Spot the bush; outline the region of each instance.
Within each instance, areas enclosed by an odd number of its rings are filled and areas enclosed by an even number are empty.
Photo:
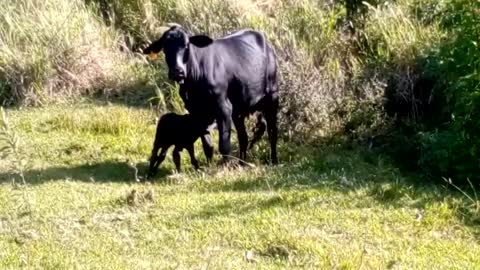
[[[480,38],[479,32],[480,26],[480,3],[463,0],[456,0],[449,4],[442,20],[442,25],[448,32],[450,38],[433,50],[429,56],[424,59],[424,76],[435,82],[433,89],[437,96],[442,96],[445,105],[436,117],[441,120],[442,124],[432,131],[427,131],[424,136],[422,152],[421,165],[426,167],[430,173],[436,176],[449,177],[456,181],[465,183],[468,178],[480,185],[480,128],[478,124],[480,120]]]
[[[299,142],[306,142],[334,134],[342,129],[344,119],[341,115],[342,105],[349,100],[353,100],[352,92],[345,88],[347,79],[347,62],[353,59],[340,39],[343,33],[336,31],[336,18],[340,11],[332,8],[324,9],[313,1],[303,1],[298,3],[284,4],[275,17],[261,23],[257,28],[265,30],[269,39],[275,44],[279,62],[280,83],[279,88],[281,95],[280,129],[286,138]]]

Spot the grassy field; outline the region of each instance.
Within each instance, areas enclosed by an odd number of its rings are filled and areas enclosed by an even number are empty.
[[[330,143],[316,146],[298,146],[282,143],[279,150],[281,165],[274,167],[263,165],[269,150],[264,141],[251,153],[255,168],[231,168],[205,167],[199,172],[191,171],[187,153],[182,154],[185,173],[172,175],[173,166],[170,155],[154,183],[139,183],[134,180],[132,164],[143,174],[154,135],[156,113],[149,109],[88,103],[72,106],[59,106],[7,111],[10,125],[20,138],[18,157],[25,161],[24,175],[28,186],[18,185],[20,178],[10,169],[13,159],[1,160],[0,168],[0,269],[30,268],[61,269],[93,268],[98,269],[246,269],[277,269],[292,268],[325,269],[480,269],[480,221],[468,199],[440,186],[424,183],[415,175],[404,173],[385,157],[356,146]],[[201,147],[197,144],[197,156],[205,164]]]
[[[291,0],[4,0],[0,6],[0,106],[8,106],[9,130],[0,120],[0,269],[173,269],[277,269],[294,268],[317,269],[480,269],[480,201],[477,195],[480,149],[477,124],[479,117],[479,2],[466,0],[369,0],[365,1]],[[249,153],[254,166],[238,168],[207,167],[199,141],[196,147],[202,170],[192,171],[187,153],[182,156],[185,172],[176,175],[170,155],[162,166],[158,176],[152,183],[137,182],[135,171],[142,177],[147,167],[158,114],[150,106],[162,111],[183,111],[177,87],[167,82],[164,61],[150,62],[137,52],[143,45],[158,38],[169,22],[179,23],[193,33],[206,33],[216,38],[243,27],[263,31],[278,52],[281,101],[280,124],[279,166],[266,166],[269,149],[265,139]],[[450,184],[438,176],[451,177]]]

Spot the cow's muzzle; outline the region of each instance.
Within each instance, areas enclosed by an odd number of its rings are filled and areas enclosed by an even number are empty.
[[[169,75],[170,79],[175,81],[179,83],[179,84],[183,84],[186,76],[185,77],[185,73],[182,71],[177,71],[174,73]]]

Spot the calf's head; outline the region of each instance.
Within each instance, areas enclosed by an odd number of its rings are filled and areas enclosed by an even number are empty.
[[[185,30],[178,26],[174,26],[170,28],[162,35],[160,39],[154,42],[149,46],[143,50],[143,53],[149,55],[152,60],[156,58],[158,53],[163,50],[165,56],[165,60],[169,69],[168,73],[169,79],[173,80],[181,84],[183,83],[185,78],[188,76],[187,71],[187,64],[189,57],[193,57],[191,53],[191,45],[202,48],[211,44],[213,40],[207,36],[201,35],[190,36]]]

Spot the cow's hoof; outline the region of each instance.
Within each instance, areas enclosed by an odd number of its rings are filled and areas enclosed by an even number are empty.
[[[222,168],[231,168],[238,165],[236,161],[229,158],[223,158],[218,162],[218,166]]]
[[[223,157],[222,159],[218,161],[218,165],[220,166],[224,166],[229,164],[231,161],[231,159],[226,157]]]

